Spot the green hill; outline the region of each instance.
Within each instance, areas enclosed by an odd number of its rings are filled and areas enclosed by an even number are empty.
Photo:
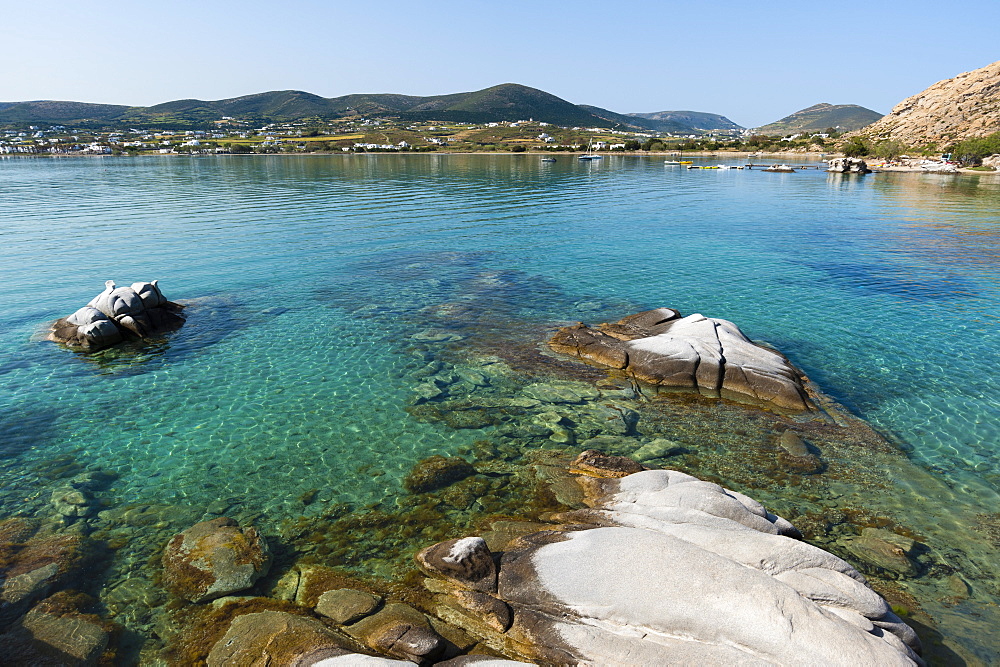
[[[662,111],[660,112],[627,114],[631,117],[643,119],[658,124],[657,130],[662,126],[661,131],[675,131],[664,128],[670,127],[687,128],[693,130],[697,133],[721,131],[739,130],[743,128],[729,119],[721,115],[702,112],[686,111]]]
[[[685,112],[690,118],[648,118],[637,115],[626,115],[595,107],[574,104],[544,91],[519,84],[507,83],[477,91],[424,97],[393,94],[355,94],[332,98],[326,98],[303,91],[272,91],[216,101],[189,99],[171,101],[148,107],[45,101],[0,103],[0,125],[15,125],[51,123],[86,127],[119,126],[189,129],[207,126],[224,117],[255,122],[284,122],[308,119],[337,119],[349,117],[394,117],[406,120],[433,120],[475,122],[526,120],[531,119],[563,126],[614,127],[688,133],[701,131],[692,124],[702,117],[723,118],[712,114]]]
[[[826,103],[820,103],[794,113],[779,120],[756,129],[757,134],[768,135],[786,135],[807,132],[822,132],[830,127],[842,132],[860,129],[882,118],[884,114],[856,105],[833,105]]]

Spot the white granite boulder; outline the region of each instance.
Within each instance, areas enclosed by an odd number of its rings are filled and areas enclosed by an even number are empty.
[[[859,158],[845,157],[831,159],[828,163],[828,172],[841,173],[855,173],[864,174],[871,173],[865,160]]]
[[[581,478],[592,508],[561,515],[565,526],[520,538],[509,544],[501,560],[496,598],[513,608],[513,621],[505,632],[488,632],[481,623],[470,622],[466,629],[495,650],[545,663],[658,665],[731,664],[920,665],[919,643],[914,632],[899,619],[881,597],[868,588],[862,575],[840,558],[793,538],[795,527],[746,496],[676,471],[650,470],[615,479]],[[450,600],[456,593],[436,583],[427,587]]]
[[[693,314],[684,318],[674,309],[661,308],[629,316],[617,322],[592,328],[581,323],[558,330],[549,343],[552,350],[623,371],[641,382],[659,387],[695,390],[706,396],[720,397],[793,411],[803,411],[811,407],[803,386],[801,373],[782,354],[750,341],[733,322]]]
[[[181,312],[183,307],[166,299],[155,281],[134,283],[127,287],[116,287],[115,282],[110,280],[105,282],[105,289],[85,306],[68,317],[57,320],[51,327],[48,338],[71,347],[89,351],[103,349],[128,338],[146,338],[179,328],[185,322]]]

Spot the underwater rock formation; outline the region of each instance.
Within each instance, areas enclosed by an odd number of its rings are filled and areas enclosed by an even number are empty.
[[[802,383],[802,374],[780,353],[752,342],[731,322],[695,314],[683,317],[674,309],[660,308],[628,316],[615,323],[605,323],[592,328],[581,323],[559,329],[548,343],[554,351],[620,370],[641,382],[661,387],[691,389],[710,397],[720,397],[793,411],[803,411],[812,407]]]
[[[266,542],[253,527],[242,529],[232,519],[221,517],[216,519],[201,522],[171,538],[162,556],[164,571],[163,582],[169,590],[180,597],[195,603],[205,602],[249,588],[268,571],[271,560]]]
[[[468,631],[485,645],[506,655],[551,664],[620,664],[624,655],[630,664],[784,664],[901,665],[922,664],[917,637],[866,584],[864,577],[840,558],[793,538],[799,532],[789,523],[746,496],[677,471],[649,470],[621,477],[580,477],[590,508],[553,516],[564,524],[514,539],[503,548],[495,592],[483,592],[484,545],[467,538],[428,548],[417,559],[430,578],[424,584],[434,595],[434,614]],[[446,554],[448,569],[436,571],[427,555]],[[474,559],[464,580],[461,575],[463,558]]]
[[[179,328],[185,321],[182,312],[183,306],[169,301],[164,297],[155,280],[151,282],[138,282],[126,287],[116,287],[115,282],[110,280],[105,282],[105,289],[86,306],[52,324],[48,339],[81,350],[94,351],[108,347],[128,338],[146,338]]]

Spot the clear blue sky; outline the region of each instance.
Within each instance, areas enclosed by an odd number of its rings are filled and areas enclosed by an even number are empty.
[[[859,104],[884,113],[899,101],[937,81],[1000,60],[1000,0],[816,3],[807,0],[580,2],[462,0],[443,2],[304,0],[267,1],[183,0],[162,3],[52,0],[46,3],[6,2],[0,14],[5,28],[0,43],[0,101],[52,99],[142,105],[184,98],[214,100],[270,90],[300,89],[328,97],[360,92],[388,92],[423,95],[470,91],[509,81],[537,87],[575,103],[592,104],[622,113],[685,109],[720,113],[745,126],[761,125],[818,102]]]

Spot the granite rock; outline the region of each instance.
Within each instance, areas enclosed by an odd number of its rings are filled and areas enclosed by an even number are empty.
[[[831,159],[828,163],[828,167],[826,171],[837,173],[853,173],[864,174],[871,173],[865,160],[859,158],[845,157]]]
[[[207,657],[208,667],[239,665],[282,665],[306,667],[333,657],[348,655],[349,651],[342,648],[343,639],[316,619],[275,611],[264,611],[240,615],[233,619],[225,635],[212,648]]]
[[[408,605],[400,603],[388,603],[380,611],[344,628],[347,633],[379,654],[420,662],[431,660],[439,655],[445,647],[445,642],[434,630],[425,615]]]
[[[155,281],[134,283],[130,286],[116,287],[115,282],[110,280],[105,282],[105,289],[86,306],[52,324],[48,339],[77,349],[92,351],[108,347],[128,338],[146,338],[179,328],[184,322],[183,307],[166,299]]]
[[[404,487],[412,493],[423,493],[443,488],[477,473],[475,468],[465,460],[459,457],[447,457],[435,455],[417,462],[404,480]]]
[[[467,537],[442,542],[426,548],[416,554],[416,560],[421,569],[431,575],[445,578],[454,582],[460,586],[488,593],[496,591],[497,573],[493,556],[484,539],[480,537]]]
[[[204,602],[250,588],[268,570],[271,561],[266,542],[253,527],[241,529],[233,519],[221,517],[216,519],[201,522],[171,538],[162,556],[165,586],[173,593],[192,602]]]
[[[937,143],[945,145],[973,137],[985,136],[997,131],[1000,121],[1000,60],[978,69],[960,74],[952,78],[939,81],[921,92],[900,102],[883,118],[854,133],[845,135],[845,139],[857,134],[876,142],[891,139],[910,145]]]
[[[624,655],[630,664],[786,664],[905,665],[922,664],[917,637],[866,584],[863,576],[842,559],[796,539],[796,528],[747,496],[676,471],[649,470],[618,478],[580,478],[587,488],[589,508],[552,517],[565,523],[511,542],[501,561],[495,598],[508,604],[513,612],[510,627],[502,631],[474,618],[464,628],[493,650],[518,658],[556,664],[620,664]],[[460,609],[459,591],[433,584],[428,588],[437,594],[437,609]],[[448,619],[461,625],[471,614],[454,613]]]
[[[558,330],[548,343],[553,350],[625,372],[640,382],[659,387],[694,390],[706,396],[719,397],[796,412],[812,408],[804,388],[801,373],[781,354],[752,342],[731,322],[695,314],[683,318],[675,309],[661,308],[623,318],[618,322],[591,328],[581,323]]]
[[[315,608],[316,612],[330,619],[341,626],[354,623],[376,611],[381,603],[383,598],[367,592],[354,589],[338,589],[327,591],[320,595],[319,600]]]

